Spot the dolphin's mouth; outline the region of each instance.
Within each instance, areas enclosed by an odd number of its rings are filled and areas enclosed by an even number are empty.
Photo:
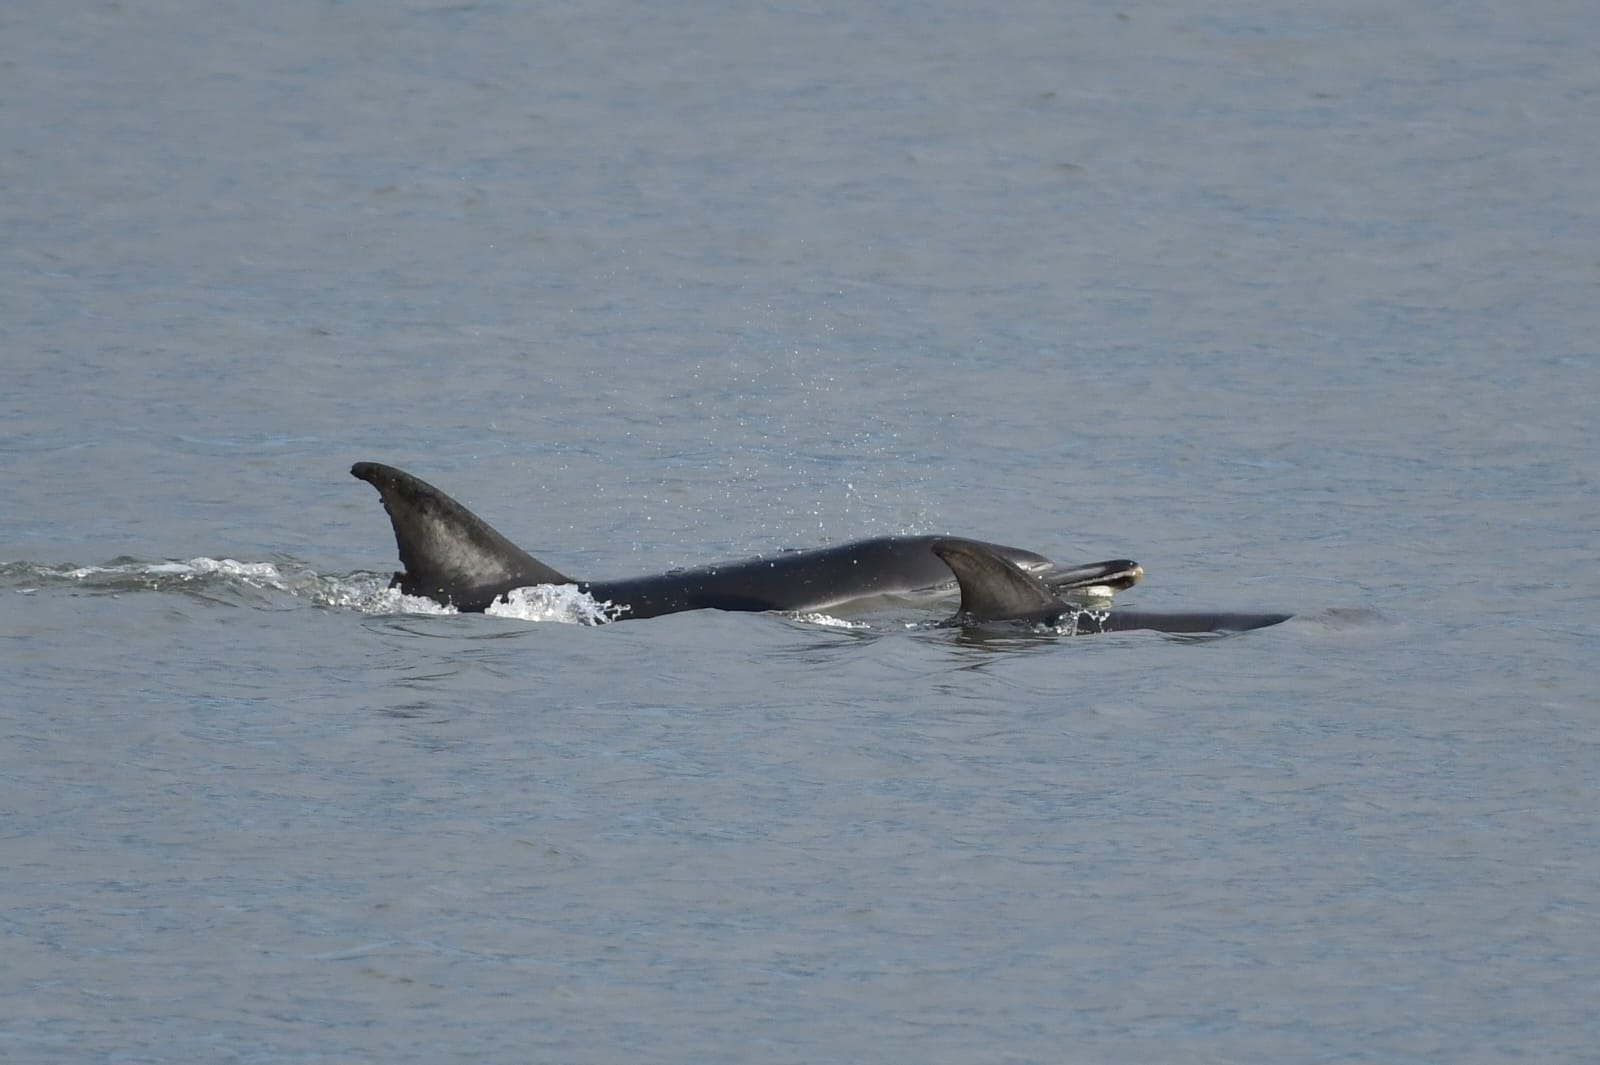
[[[1142,565],[1126,559],[1105,561],[1069,567],[1056,567],[1039,572],[1037,576],[1055,593],[1106,594],[1125,590],[1137,584],[1143,577]]]

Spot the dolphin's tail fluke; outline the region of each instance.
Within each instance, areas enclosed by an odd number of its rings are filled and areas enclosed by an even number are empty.
[[[395,467],[364,461],[352,466],[352,475],[375,486],[390,517],[404,570],[396,574],[393,584],[407,594],[421,596],[465,610],[482,610],[498,596],[514,588],[543,584],[569,584],[575,582],[523,551],[455,500],[425,482]]]

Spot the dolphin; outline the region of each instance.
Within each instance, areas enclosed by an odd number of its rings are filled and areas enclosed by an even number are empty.
[[[970,627],[992,626],[996,623],[1054,629],[1069,628],[1073,634],[1082,634],[1146,629],[1176,634],[1226,633],[1265,627],[1286,621],[1291,615],[1205,612],[1167,613],[1092,609],[1064,600],[1052,586],[981,542],[940,537],[930,547],[954,572],[961,596],[956,614],[944,623],[949,626]]]
[[[1064,567],[1037,553],[1003,545],[943,536],[880,537],[829,547],[618,580],[581,580],[564,574],[528,554],[457,501],[406,471],[379,463],[359,462],[350,469],[353,476],[376,487],[391,521],[403,570],[395,573],[390,587],[467,612],[481,612],[513,589],[536,585],[574,585],[597,601],[610,603],[617,619],[638,619],[691,610],[821,612],[877,598],[928,598],[962,590],[965,614],[974,622],[1022,620],[1029,605],[990,586],[1015,583],[1018,575],[1042,589],[1046,602],[1030,604],[1041,619],[1072,590],[1129,588],[1142,577],[1142,567],[1127,559]],[[1109,618],[1125,617],[1137,624],[1115,623],[1095,631],[1141,628],[1175,632],[1229,631],[1276,623],[1287,615],[1167,615],[1114,613]]]

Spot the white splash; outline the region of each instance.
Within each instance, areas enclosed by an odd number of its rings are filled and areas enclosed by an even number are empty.
[[[825,627],[855,630],[871,629],[871,624],[862,621],[846,619],[823,613],[791,613],[786,615],[798,622]]]
[[[573,585],[539,585],[515,589],[498,599],[485,610],[488,615],[526,621],[592,625],[600,625],[616,619],[620,612],[613,604],[596,600]]]
[[[347,608],[370,614],[453,615],[459,613],[455,607],[441,604],[428,598],[408,595],[393,587],[380,577],[353,578],[320,578],[320,586],[308,596],[323,606]]]
[[[1109,609],[1080,608],[1069,612],[1061,617],[1053,628],[1058,635],[1071,636],[1083,633],[1099,633],[1104,631],[1104,624],[1111,614]]]

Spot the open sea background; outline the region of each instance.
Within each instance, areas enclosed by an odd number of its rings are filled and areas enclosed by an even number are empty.
[[[837,4],[6,0],[0,18],[0,1051],[6,1063],[275,1062],[1583,1062],[1600,1047],[1600,448],[1600,22],[1587,2]],[[1063,561],[1135,557],[1149,576],[1121,601],[1154,609],[1292,609],[1279,628],[1196,642],[1151,635],[976,641],[887,617],[853,629],[776,616],[703,613],[606,627],[400,612],[377,591],[398,562],[378,497],[346,471],[363,458],[413,469],[559,569],[602,578],[893,532],[951,532],[1034,548]]]

